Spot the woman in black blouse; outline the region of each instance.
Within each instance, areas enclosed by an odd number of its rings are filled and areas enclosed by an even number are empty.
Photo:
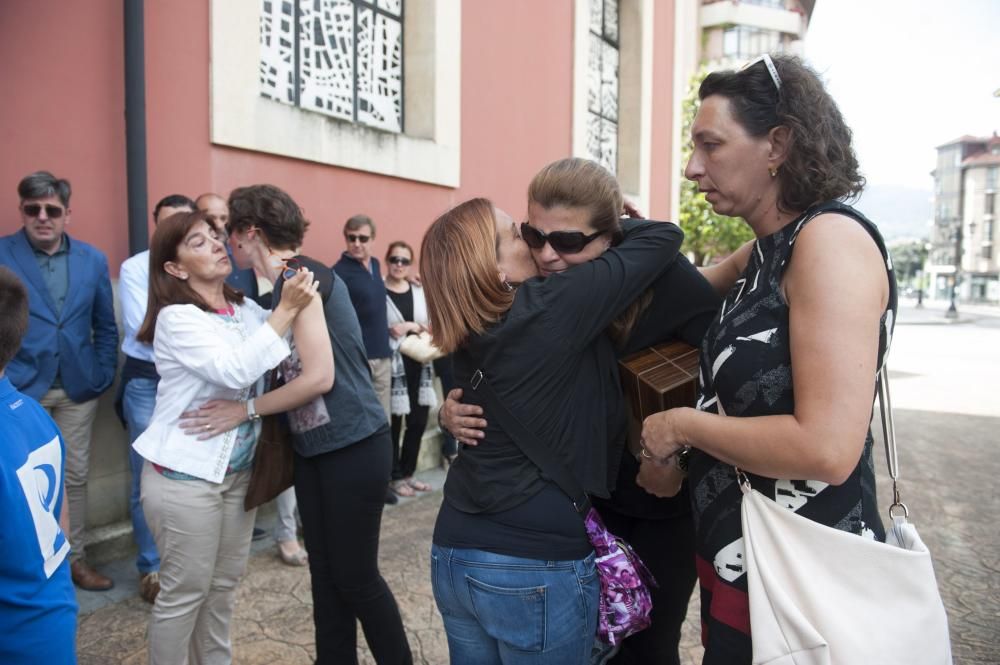
[[[435,221],[424,239],[421,264],[436,343],[446,352],[454,350],[456,378],[469,402],[478,402],[469,379],[480,369],[509,410],[569,464],[588,493],[606,497],[617,451],[607,446],[622,414],[614,345],[603,330],[675,259],[682,235],[675,225],[638,221],[625,226],[622,243],[609,250],[619,233],[623,202],[615,178],[596,164],[582,160],[564,160],[546,170],[555,183],[569,179],[593,195],[593,207],[551,206],[557,213],[584,220],[588,230],[545,234],[545,240],[594,259],[535,280],[536,268],[520,233],[539,233],[540,229],[521,226],[482,198],[464,203]],[[450,470],[435,531],[432,559],[434,594],[445,622],[452,662],[498,663],[523,662],[580,664],[588,661],[595,634],[598,585],[593,555],[582,521],[568,498],[532,464],[501,428],[486,424],[486,445],[465,449]]]

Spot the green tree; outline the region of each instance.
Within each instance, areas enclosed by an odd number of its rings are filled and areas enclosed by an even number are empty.
[[[748,225],[740,219],[716,214],[712,210],[711,205],[698,190],[697,185],[683,177],[682,171],[679,199],[679,223],[685,234],[684,250],[693,255],[695,265],[702,265],[730,254],[754,235]],[[686,165],[691,155],[690,131],[699,103],[697,92],[701,82],[708,73],[703,69],[693,76],[682,104],[681,154],[682,165]]]
[[[922,272],[928,253],[927,247],[928,241],[925,239],[897,242],[890,245],[889,249],[897,279],[900,284],[912,284],[913,280]]]

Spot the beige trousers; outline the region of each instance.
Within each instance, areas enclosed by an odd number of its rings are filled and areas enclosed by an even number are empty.
[[[245,512],[243,506],[250,475],[249,470],[227,475],[221,484],[198,480],[174,480],[161,475],[147,461],[143,467],[141,482],[141,500],[144,514],[154,537],[161,559],[159,575],[160,587],[151,615],[148,634],[150,665],[229,665],[232,661],[230,626],[235,604],[237,585],[246,568],[256,510]]]
[[[98,403],[97,399],[79,403],[72,401],[60,387],[48,391],[39,401],[56,423],[65,441],[65,495],[69,523],[70,561],[83,560],[85,556],[87,497],[87,485],[92,428],[96,415]]]
[[[391,358],[368,359],[372,374],[373,386],[381,404],[386,414],[387,421],[391,422],[390,400],[391,398]]]

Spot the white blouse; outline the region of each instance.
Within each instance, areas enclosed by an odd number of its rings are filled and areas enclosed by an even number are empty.
[[[233,305],[234,315],[230,321],[192,305],[172,305],[164,308],[157,317],[153,346],[156,367],[160,376],[155,407],[149,426],[133,444],[134,449],[147,461],[218,484],[223,480],[237,433],[236,427],[206,440],[198,440],[196,435],[187,435],[178,425],[181,413],[198,407],[212,399],[245,400],[251,386],[258,383],[258,394],[262,394],[264,374],[291,353],[286,339],[278,336],[266,320],[270,313],[248,299],[241,305]]]

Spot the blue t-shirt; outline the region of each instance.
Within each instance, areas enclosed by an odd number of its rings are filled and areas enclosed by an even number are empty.
[[[70,545],[58,522],[63,497],[64,443],[57,427],[45,410],[33,399],[17,391],[5,376],[0,381],[0,513],[4,522],[0,532],[0,664],[15,665],[41,663],[63,665],[76,663],[75,644],[77,605],[69,569],[68,557]]]
[[[368,360],[391,357],[389,342],[385,285],[381,274],[378,260],[373,257],[369,259],[368,269],[345,251],[340,259],[332,268],[346,285],[360,325]]]

